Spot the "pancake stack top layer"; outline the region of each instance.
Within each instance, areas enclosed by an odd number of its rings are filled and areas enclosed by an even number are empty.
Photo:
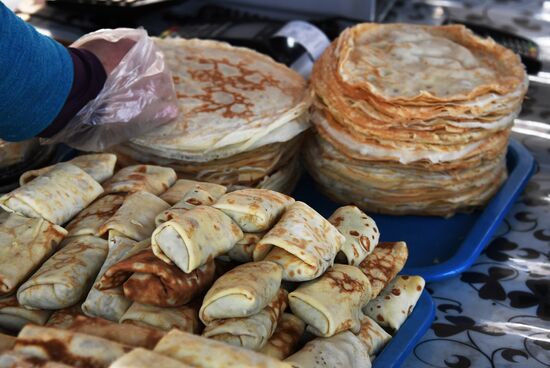
[[[505,157],[510,128],[519,112],[527,87],[527,76],[518,56],[489,39],[479,39],[463,26],[423,26],[399,24],[361,24],[345,31],[324,53],[314,67],[312,83],[316,96],[311,115],[317,134],[308,141],[305,152],[309,170],[327,194],[340,202],[352,202],[372,211],[397,214],[421,214],[450,216],[458,211],[465,211],[485,204],[506,178]]]
[[[297,167],[295,160],[301,133],[309,127],[307,112],[311,99],[311,94],[304,79],[292,70],[268,57],[248,49],[233,47],[227,44],[215,41],[175,39],[158,39],[157,43],[164,53],[168,64],[172,69],[181,111],[178,119],[147,135],[114,149],[124,164],[142,162],[172,166],[183,177],[215,182],[226,185],[237,185],[256,186],[269,181],[273,182],[272,176],[288,178],[282,183],[287,185]]]

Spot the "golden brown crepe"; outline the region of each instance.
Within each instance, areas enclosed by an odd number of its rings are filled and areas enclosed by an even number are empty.
[[[277,192],[265,189],[243,189],[228,193],[223,196],[212,206],[221,210],[234,220],[244,232],[260,232],[269,230],[274,224],[285,210],[294,202],[293,198]]]
[[[111,266],[103,275],[96,285],[99,290],[104,290],[123,285],[124,295],[129,299],[140,303],[166,307],[175,307],[185,305],[205,290],[209,288],[214,279],[215,271],[215,263],[211,261],[190,273],[185,273],[174,265],[170,265],[155,257],[151,249],[147,248]]]
[[[295,202],[286,211],[280,220],[264,237],[257,245],[254,252],[254,259],[262,259],[257,254],[266,254],[275,247],[283,250],[294,257],[273,256],[266,259],[280,264],[283,268],[283,279],[289,281],[304,281],[311,280],[321,275],[327,268],[333,264],[336,255],[345,239],[336,228],[309,206],[302,202]],[[295,257],[303,263],[301,267],[287,267],[290,260],[287,258],[292,258],[291,263],[295,264]]]
[[[279,360],[283,360],[295,352],[299,342],[303,335],[305,330],[305,323],[299,318],[289,313],[283,313],[278,321],[276,330],[265,346],[259,350],[259,352]]]
[[[124,202],[112,217],[100,227],[99,232],[103,234],[110,232],[114,234],[123,236],[138,241],[144,240],[149,237],[155,228],[155,217],[162,211],[170,206],[155,195],[145,191],[139,191],[131,194],[125,198]]]
[[[159,342],[154,350],[156,352],[197,368],[216,368],[239,367],[278,368],[291,368],[291,365],[249,350],[233,346],[210,339],[205,338],[176,330],[172,330],[164,337]],[[187,347],[184,349],[180,348],[183,346]]]
[[[371,294],[370,282],[360,269],[354,266],[336,264],[323,275],[317,279],[300,285],[297,289],[289,294],[289,302],[292,312],[308,324],[311,332],[318,336],[328,337],[349,329],[355,333],[360,331],[361,308]]]
[[[150,246],[149,240],[137,242],[127,238],[118,236],[112,236],[109,240],[109,250],[106,259],[101,268],[94,282],[94,285],[91,289],[82,305],[82,311],[87,315],[91,317],[100,317],[111,321],[118,322],[124,313],[131,305],[132,301],[125,297],[121,286],[104,290],[97,289],[98,283],[104,274],[111,266],[124,259]]]
[[[172,220],[163,223],[156,228],[151,237],[152,247],[155,255],[167,263],[174,263],[183,271],[188,273],[207,263],[211,259],[228,251],[243,237],[242,231],[229,217],[219,210],[206,206],[199,206],[188,211],[175,214]]]
[[[381,290],[387,286],[403,268],[408,257],[408,249],[405,242],[383,242],[378,245],[370,255],[366,257],[359,267],[370,281],[372,288],[372,293],[369,299],[373,299],[378,296]]]
[[[365,346],[367,347],[368,353],[370,356],[377,355],[382,349],[389,341],[391,339],[391,335],[390,335],[372,319],[368,316],[364,315],[361,320],[361,327],[360,332],[356,334]]]
[[[113,368],[149,368],[155,366],[166,368],[194,368],[190,366],[165,356],[143,348],[137,348],[119,358],[108,367]]]
[[[259,261],[259,262],[245,263],[234,268],[226,273],[218,279],[215,282],[205,295],[200,311],[200,319],[207,325],[214,320],[235,317],[244,317],[251,316],[259,312],[263,309],[278,295],[281,283],[282,270],[280,266],[272,262]]]
[[[59,309],[68,307],[77,303],[88,291],[107,255],[108,245],[106,240],[90,236],[68,238],[62,245],[62,248],[43,264],[17,291],[17,299],[24,307],[44,309]]]
[[[89,175],[81,169],[71,164],[64,163],[58,165],[50,171],[29,183],[18,188],[0,198],[0,207],[9,212],[15,212],[27,217],[36,218],[43,218],[55,224],[60,225],[68,221],[88,205],[103,192],[103,188]]]
[[[395,333],[405,321],[412,311],[418,300],[423,290],[425,283],[424,279],[419,276],[404,276],[400,275],[395,278],[380,294],[376,299],[370,301],[363,309],[366,314],[391,333]]]
[[[318,368],[335,367],[358,368],[370,368],[371,364],[367,349],[359,339],[359,338],[349,331],[345,331],[327,338],[316,338],[308,343],[300,350],[283,361],[295,368]]]
[[[79,315],[75,315],[70,322],[60,326],[50,325],[48,321],[47,326],[59,328],[88,335],[99,337],[122,344],[135,347],[141,347],[152,350],[159,340],[164,336],[163,332],[157,329],[141,326],[115,323],[104,319]]]
[[[120,323],[156,328],[165,331],[169,331],[175,329],[192,333],[198,333],[200,326],[198,315],[199,304],[195,302],[179,307],[168,308],[142,304],[134,302],[121,318]]]
[[[96,181],[100,183],[110,178],[113,174],[117,159],[116,155],[107,153],[100,153],[96,154],[88,154],[76,157],[68,162],[69,163],[80,168],[91,176]],[[57,165],[52,165],[40,169],[27,171],[20,176],[19,182],[21,186],[33,180],[37,177],[50,171]]]
[[[343,254],[348,264],[357,266],[371,253],[378,244],[379,236],[379,231],[373,219],[368,216],[355,206],[345,206],[337,209],[328,220],[332,223],[345,238],[345,240],[339,253]]]
[[[257,351],[264,347],[275,331],[279,318],[287,307],[288,301],[288,293],[283,289],[279,289],[277,295],[271,300],[267,306],[257,313],[247,317],[236,318],[218,319],[212,321],[207,324],[203,332],[203,336],[233,345],[242,347]]]
[[[27,325],[22,329],[17,338],[14,350],[37,358],[50,360],[82,367],[89,367],[106,368],[119,357],[131,350],[131,347],[98,337],[59,329],[31,325]]]
[[[96,200],[89,206],[83,210],[72,220],[65,227],[69,233],[68,236],[77,236],[90,235],[99,237],[103,237],[105,234],[101,232],[102,226],[114,215],[124,202],[127,195],[125,194],[110,194]]]
[[[256,245],[266,233],[243,233],[243,238],[236,243],[235,246],[228,251],[227,256],[232,260],[239,263],[252,262],[253,260],[253,253]]]
[[[0,298],[0,328],[10,332],[18,332],[25,325],[29,323],[40,325],[44,325],[50,316],[52,312],[48,310],[32,310],[25,308],[19,304],[15,295]]]
[[[183,179],[179,179],[165,192],[159,196],[166,202],[173,206],[178,202],[182,200],[185,195],[189,192],[198,187],[206,191],[216,200],[220,197],[226,192],[227,188],[222,185],[217,184],[213,183],[196,181],[192,180]]]
[[[14,213],[2,213],[0,216],[0,296],[8,295],[14,292],[18,286],[38,268],[43,261],[55,251],[61,241],[67,234],[66,230],[59,226],[52,224],[45,220],[36,218],[27,218]]]
[[[128,166],[120,170],[109,180],[104,184],[105,194],[114,193],[132,193],[140,191],[147,191],[155,195],[159,195],[167,190],[176,180],[176,174],[173,169],[166,167],[147,165],[135,165]]]

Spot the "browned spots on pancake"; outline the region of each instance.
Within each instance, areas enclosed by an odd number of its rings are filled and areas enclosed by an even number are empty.
[[[380,245],[374,249],[374,251],[361,262],[359,267],[368,278],[372,286],[373,296],[376,296],[381,290],[385,288],[388,284],[397,274],[403,267],[407,258],[407,251],[401,246],[396,246],[397,243],[380,243]]]
[[[201,205],[202,203],[199,199],[195,198],[190,198],[186,200],[186,203],[188,203],[192,205],[197,206]]]
[[[234,63],[226,58],[218,60],[189,56],[188,59],[197,61],[202,64],[211,65],[211,68],[197,69],[188,71],[192,79],[196,81],[205,83],[203,94],[195,94],[188,96],[179,93],[178,97],[189,97],[204,102],[190,111],[193,113],[209,113],[213,112],[218,113],[225,118],[250,118],[254,116],[254,108],[255,102],[236,91],[260,91],[264,90],[268,87],[278,86],[279,82],[272,77],[264,75],[258,71],[253,70],[248,68],[245,62]],[[239,71],[234,75],[224,75],[222,68],[225,66]],[[229,101],[216,101],[214,96],[216,93],[231,97]],[[250,80],[257,76],[260,80]]]
[[[146,173],[147,171],[147,166],[143,165],[139,165],[135,171],[135,172],[140,173]]]
[[[342,221],[344,220],[343,217],[339,216],[335,218],[330,221],[333,225],[337,227],[341,225]]]
[[[416,289],[417,291],[421,291],[422,290],[422,286],[421,285],[417,285]]]
[[[325,273],[324,277],[328,279],[331,286],[336,287],[343,293],[350,293],[364,290],[364,284],[361,282],[353,278],[349,275],[343,272],[339,272],[332,270]]]
[[[348,233],[351,235],[355,237],[359,236],[360,235],[358,231],[354,230],[352,230]]]
[[[366,250],[370,250],[371,244],[370,240],[367,236],[361,235],[359,239],[359,242],[364,249]]]
[[[408,308],[407,314],[410,314],[412,310],[413,306],[414,305],[410,305]]]
[[[397,288],[393,288],[391,291],[392,294],[396,296],[399,296],[401,293],[402,292],[398,289]]]
[[[408,280],[409,278],[409,276],[401,276],[403,280]]]
[[[384,322],[384,319],[382,315],[378,314],[376,317],[376,319],[380,322]]]

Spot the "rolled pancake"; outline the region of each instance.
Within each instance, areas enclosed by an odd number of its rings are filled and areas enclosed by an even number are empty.
[[[296,202],[288,208],[279,221],[264,237],[257,245],[254,254],[256,260],[256,252],[266,254],[274,247],[280,248],[301,260],[306,268],[313,268],[313,273],[306,277],[297,273],[291,274],[285,267],[285,262],[273,258],[273,262],[279,262],[283,268],[283,279],[289,281],[307,281],[319,276],[332,264],[337,253],[345,240],[344,236],[340,234],[336,228],[309,206],[302,202]]]
[[[391,336],[371,318],[368,316],[364,315],[361,320],[361,328],[358,334],[356,334],[362,342],[367,348],[368,352],[370,356],[377,355],[388,342],[391,338]]]
[[[173,217],[173,213],[180,213],[186,210],[189,210],[198,206],[203,205],[208,206],[214,204],[216,200],[210,193],[203,189],[199,186],[197,186],[185,194],[180,201],[179,201],[170,208],[162,212],[156,217],[155,222],[157,226],[164,222],[171,220]]]
[[[120,170],[109,180],[104,184],[105,194],[114,193],[132,193],[140,191],[147,191],[155,195],[159,195],[167,190],[176,180],[176,173],[172,168],[150,165],[135,165],[128,166]]]
[[[100,183],[110,178],[113,174],[117,159],[116,155],[108,153],[101,153],[97,154],[89,154],[78,156],[67,162],[78,167],[87,173],[96,181]],[[21,186],[26,184],[39,176],[49,172],[57,165],[52,165],[39,169],[27,171],[20,176],[19,182]]]
[[[349,331],[345,331],[328,338],[317,338],[309,342],[300,350],[284,360],[296,368],[324,368],[335,367],[358,368],[370,368],[371,364],[367,349],[359,339],[359,338]]]
[[[24,217],[14,213],[4,213],[0,214],[0,296],[8,295],[14,292],[18,286],[30,276],[42,263],[47,258],[56,250],[60,242],[67,234],[66,230],[59,226],[50,223],[44,219]]]
[[[192,190],[198,186],[209,193],[210,193],[213,198],[217,199],[222,196],[226,192],[227,188],[225,186],[213,183],[202,182],[191,180],[183,179],[179,179],[165,192],[159,197],[171,205],[173,205],[180,201],[188,192]]]
[[[69,238],[60,250],[44,263],[33,276],[20,287],[17,292],[17,299],[24,307],[43,309],[62,309],[76,304],[87,292],[107,256],[108,244],[106,240],[90,236]]]
[[[87,206],[103,192],[103,188],[89,175],[81,169],[73,165],[65,163],[57,165],[50,171],[27,184],[16,189],[0,198],[0,207],[9,212],[15,212],[27,217],[36,218],[43,218],[55,224],[60,225],[68,221]]]
[[[44,325],[52,313],[50,310],[33,310],[27,309],[20,305],[15,295],[4,297],[5,298],[0,298],[0,328],[12,332],[19,332],[23,327],[25,325],[29,323],[39,325]]]
[[[269,230],[274,224],[285,210],[294,202],[294,199],[281,193],[265,189],[242,189],[224,195],[212,206],[221,210],[234,220],[244,232],[260,232]]]
[[[373,319],[392,334],[397,331],[410,314],[417,302],[422,292],[425,285],[424,279],[419,276],[400,276],[395,278],[380,294],[376,299],[372,300],[363,308],[363,312]]]
[[[337,209],[328,220],[332,223],[345,238],[345,240],[340,251],[344,256],[348,264],[358,266],[374,249],[377,246],[379,238],[379,231],[374,220],[368,216],[356,206],[345,206]]]
[[[264,347],[275,331],[280,317],[288,304],[287,299],[288,295],[285,289],[279,289],[278,294],[272,299],[268,305],[259,312],[251,316],[239,318],[217,319],[207,324],[203,332],[203,336],[230,344],[231,345],[238,346],[257,351]]]
[[[9,350],[14,346],[16,338],[12,336],[0,333],[0,354],[4,352],[5,351]]]
[[[193,367],[180,362],[165,356],[143,348],[137,348],[119,358],[108,367],[113,368],[149,368],[155,366],[165,368],[193,368]]]
[[[155,348],[154,351],[177,360],[181,362],[197,368],[229,368],[250,367],[273,368],[291,368],[290,364],[282,362],[261,354],[245,349],[233,346],[213,340],[176,330],[172,330],[164,337],[159,342]],[[183,345],[186,349],[181,349]]]
[[[124,202],[116,212],[104,225],[100,227],[100,234],[104,234],[110,232],[138,241],[148,238],[155,228],[155,217],[161,212],[170,206],[155,195],[145,191],[140,191],[131,194],[126,197]]]
[[[23,353],[11,350],[0,354],[0,368],[66,368],[70,368],[74,367],[65,364],[42,359],[28,355]]]
[[[173,219],[158,226],[153,233],[151,238],[154,254],[167,263],[174,263],[183,271],[188,273],[205,264],[210,260],[217,256],[225,253],[235,245],[243,236],[242,231],[229,217],[219,210],[206,206],[199,206],[183,213],[174,213]]]
[[[243,238],[236,243],[234,247],[229,250],[227,254],[231,260],[242,263],[249,262],[253,262],[253,253],[256,245],[259,241],[266,233],[244,233]]]
[[[14,350],[34,357],[82,367],[89,367],[106,368],[119,357],[123,355],[131,349],[131,347],[98,337],[59,329],[29,325],[24,327],[18,335]]]
[[[118,322],[122,316],[133,302],[125,297],[121,286],[102,290],[97,288],[99,282],[104,274],[111,266],[124,259],[144,249],[150,247],[150,241],[146,240],[139,243],[124,237],[113,236],[109,241],[109,250],[105,261],[102,266],[86,299],[82,305],[82,311],[87,315],[91,317],[100,317],[111,321]]]
[[[175,329],[192,333],[197,333],[200,327],[200,322],[198,316],[198,310],[199,306],[195,303],[191,303],[180,307],[166,308],[142,304],[134,302],[121,318],[120,323],[156,328],[165,331],[169,331]]]
[[[282,271],[280,266],[272,262],[259,261],[240,265],[229,271],[215,281],[212,287],[208,291],[205,296],[200,311],[200,317],[203,323],[207,325],[215,319],[220,319],[236,317],[244,317],[251,316],[258,313],[263,309],[278,295],[281,283]]]
[[[74,219],[69,222],[65,228],[69,232],[68,236],[79,236],[88,235],[100,237],[104,235],[100,230],[103,225],[114,215],[124,202],[126,195],[124,194],[110,194],[96,200],[89,206],[80,212]]]
[[[267,343],[259,352],[279,360],[283,360],[295,352],[299,342],[304,334],[305,328],[305,324],[302,320],[290,313],[283,313],[277,324],[277,327],[274,333]]]
[[[336,264],[318,279],[300,285],[296,290],[289,294],[289,304],[293,313],[309,325],[311,332],[318,336],[328,337],[349,329],[356,333],[360,331],[361,308],[366,300],[371,294],[371,287],[368,279],[357,267],[346,265]]]
[[[186,304],[201,293],[208,289],[214,280],[215,270],[214,260],[189,273],[185,273],[174,265],[170,265],[155,257],[151,249],[147,248],[111,266],[104,274],[97,284],[98,290],[104,290],[123,285],[124,295],[129,299],[141,303],[164,307],[176,307]]]
[[[116,323],[100,318],[77,315],[67,324],[60,328],[71,331],[103,338],[126,345],[136,347],[141,347],[149,349],[153,349],[156,344],[165,334],[158,329],[134,325]]]
[[[372,294],[370,299],[374,299],[403,268],[408,257],[408,249],[406,243],[402,242],[383,242],[378,245],[371,254],[362,261],[359,267],[370,281],[372,288]]]

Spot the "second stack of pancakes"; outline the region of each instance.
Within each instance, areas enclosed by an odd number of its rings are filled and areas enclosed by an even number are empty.
[[[337,201],[356,204],[369,211],[393,214],[413,214],[451,216],[458,211],[467,211],[486,204],[507,177],[505,156],[511,127],[520,110],[527,87],[526,73],[518,56],[490,40],[478,38],[463,26],[422,26],[398,24],[361,24],[345,31],[324,53],[314,67],[312,82],[316,97],[312,111],[312,119],[316,132],[308,141],[305,148],[306,166],[323,191]]]

